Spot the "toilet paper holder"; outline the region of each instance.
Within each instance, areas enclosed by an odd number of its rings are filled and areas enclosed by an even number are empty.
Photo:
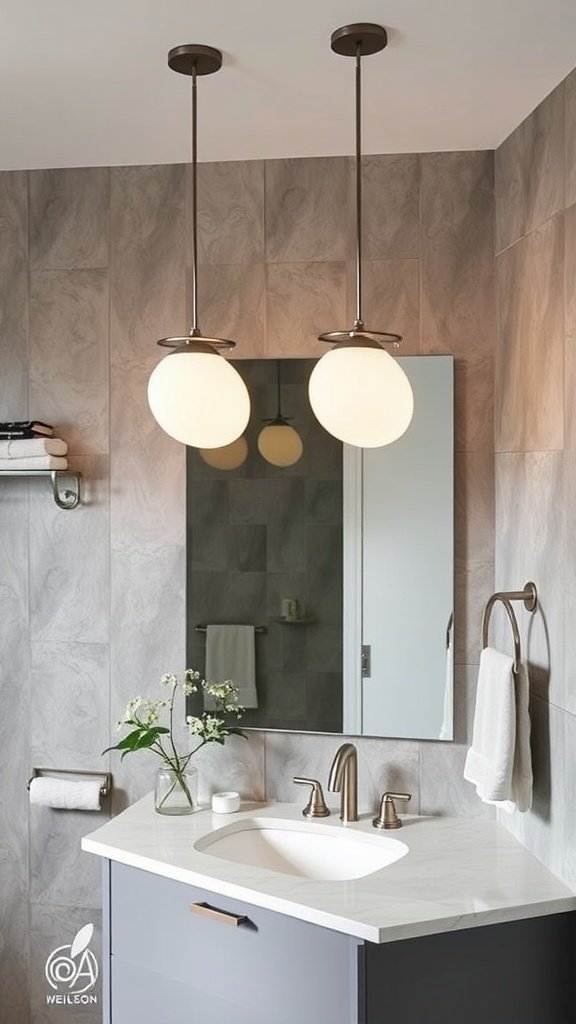
[[[102,784],[100,790],[100,796],[105,799],[109,796],[112,786],[112,775],[110,772],[96,771],[88,771],[80,769],[63,769],[41,768],[33,768],[31,777],[28,781],[27,786],[28,791],[33,779],[39,777],[49,777],[58,778],[62,776],[68,777],[73,776],[80,780],[88,778],[98,778],[102,780]]]

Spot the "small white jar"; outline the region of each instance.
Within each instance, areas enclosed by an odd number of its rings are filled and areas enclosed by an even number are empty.
[[[240,807],[240,793],[233,791],[228,792],[213,793],[211,803],[213,813],[223,814],[232,813],[238,811]]]

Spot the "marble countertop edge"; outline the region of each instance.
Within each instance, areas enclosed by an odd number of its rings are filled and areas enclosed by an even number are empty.
[[[156,815],[149,795],[81,840],[83,851],[247,903],[375,943],[380,943],[576,910],[576,894],[555,877],[501,826],[485,820],[411,817],[404,820],[407,827],[394,834],[409,846],[409,853],[396,863],[362,878],[348,881],[317,881],[226,861],[195,849],[195,843],[216,828],[231,824],[234,818],[277,817],[302,823],[298,805],[245,803],[238,814],[221,816],[206,811],[176,820]],[[372,834],[366,815],[350,829]],[[337,819],[329,821],[336,830],[342,827]]]

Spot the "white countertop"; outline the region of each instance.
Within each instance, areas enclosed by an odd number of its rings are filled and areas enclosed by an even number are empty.
[[[276,818],[304,822],[299,804],[244,803],[237,814],[217,815],[207,810],[179,818],[156,814],[150,794],[82,840],[82,850],[134,867],[373,942],[381,942],[576,910],[576,894],[561,882],[497,823],[475,819],[403,816],[403,829],[379,833],[371,827],[371,815],[362,815],[359,822],[343,826],[336,813],[321,822],[328,827],[401,839],[409,848],[408,854],[393,864],[366,877],[350,881],[318,881],[235,863],[195,850],[194,844],[213,830],[228,825],[238,818]]]

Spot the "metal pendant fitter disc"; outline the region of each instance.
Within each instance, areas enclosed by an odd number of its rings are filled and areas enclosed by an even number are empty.
[[[209,46],[197,44],[184,44],[172,48],[168,54],[168,66],[175,72],[189,76],[196,75],[207,75],[219,71],[222,65],[222,53],[217,49]]]
[[[392,344],[397,347],[402,342],[402,336],[394,333],[388,332],[373,331],[363,328],[353,327],[348,330],[327,332],[318,335],[318,340],[324,342],[332,344],[338,344],[342,346],[351,345],[357,343],[359,347],[371,347],[380,348],[382,344]]]
[[[331,47],[334,52],[342,55],[356,57],[357,55],[364,56],[379,52],[387,46],[388,39],[386,29],[382,26],[371,23],[358,23],[344,26],[334,31],[331,37]]]

